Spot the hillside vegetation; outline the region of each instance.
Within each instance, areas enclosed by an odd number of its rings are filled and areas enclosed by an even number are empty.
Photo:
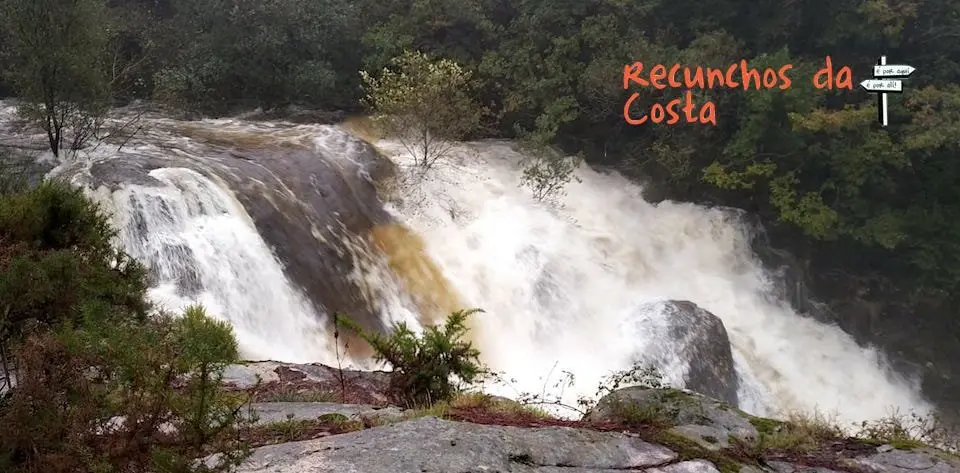
[[[596,164],[612,165],[630,174],[655,178],[671,196],[738,206],[758,213],[770,224],[794,237],[793,246],[827,266],[852,267],[880,288],[885,281],[912,293],[945,297],[960,283],[955,159],[960,141],[960,4],[957,0],[897,0],[733,2],[585,0],[406,0],[387,2],[368,0],[110,0],[3,0],[5,26],[1,37],[6,73],[2,90],[42,103],[54,96],[71,100],[75,108],[97,109],[102,99],[152,98],[207,114],[289,105],[360,110],[363,96],[361,70],[378,72],[406,49],[453,61],[471,74],[473,99],[487,111],[470,136],[543,136]],[[699,108],[709,100],[716,106],[716,126],[693,123],[629,125],[623,117],[624,102],[635,91],[634,114],[677,98],[686,99],[683,89],[633,86],[624,91],[623,66],[641,61],[647,74],[655,64],[725,68],[743,61],[760,72],[791,64],[789,90],[721,87],[692,91]],[[901,96],[892,96],[889,128],[876,123],[876,97],[858,88],[880,56],[917,67]],[[853,89],[815,89],[811,79],[829,55],[835,72],[849,64]]]
[[[46,131],[52,151],[77,150],[97,134],[107,107],[134,99],[153,99],[192,116],[226,114],[258,107],[276,109],[291,106],[364,112],[370,104],[422,115],[432,110],[449,138],[517,137],[541,150],[550,144],[592,164],[613,167],[634,178],[652,180],[651,192],[662,197],[739,207],[757,214],[777,245],[791,249],[807,272],[816,293],[839,310],[838,321],[861,341],[877,343],[925,370],[927,393],[941,400],[957,399],[960,352],[957,291],[960,281],[960,107],[960,0],[745,1],[637,0],[0,0],[0,46],[4,68],[0,91],[27,100],[20,113]],[[790,88],[718,87],[692,90],[624,84],[624,67],[638,61],[652,74],[656,64],[725,69],[732,64],[779,72],[789,63]],[[890,126],[878,124],[875,96],[859,88],[882,54],[892,63],[917,67],[901,94],[890,95]],[[636,114],[676,99],[696,103],[696,118],[710,101],[715,123],[628,124],[623,106],[633,93],[632,109]],[[371,94],[370,86],[392,76],[413,50],[435,61],[418,63],[457,81],[424,80],[430,90],[396,89],[406,94]],[[458,84],[454,102],[476,113],[442,114],[449,109],[413,107],[412,96],[443,104],[444,85]],[[548,160],[529,177],[532,182],[571,178],[571,163]],[[833,88],[816,88],[812,79],[829,57],[834,70]],[[842,66],[849,66],[852,75],[843,80]]]

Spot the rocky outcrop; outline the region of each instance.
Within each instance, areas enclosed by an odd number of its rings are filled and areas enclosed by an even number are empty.
[[[816,436],[789,423],[753,417],[724,402],[686,390],[627,387],[605,397],[581,420],[564,420],[509,407],[491,397],[471,396],[426,410],[401,410],[395,407],[341,404],[328,402],[259,402],[252,405],[261,437],[251,455],[240,467],[237,473],[508,473],[613,473],[630,471],[652,473],[835,473],[960,473],[960,459],[954,455],[910,442],[892,445],[873,439]],[[235,388],[256,386],[283,385],[296,378],[301,386],[328,387],[330,369],[319,365],[290,365],[271,362],[259,362],[229,368],[227,380]],[[295,439],[265,442],[272,424],[288,426],[292,422],[301,426]],[[373,390],[386,374],[378,373],[365,382]]]
[[[934,473],[955,473],[960,471],[960,462],[947,454],[931,450],[906,451],[880,446],[847,458],[839,458],[829,467],[788,461],[776,460],[739,463],[708,455],[699,459],[697,450],[665,446],[643,440],[640,435],[629,432],[604,432],[586,428],[556,427],[525,428],[510,426],[484,425],[425,417],[389,425],[309,440],[258,447],[239,469],[238,473],[476,473],[482,472],[521,473],[612,473],[627,472],[672,473],[912,473],[919,471]]]
[[[650,338],[670,340],[646,351],[645,356],[652,356],[654,365],[662,366],[682,359],[684,363],[684,387],[724,401],[734,406],[738,405],[738,376],[736,372],[729,337],[721,319],[715,315],[691,302],[670,300],[645,304],[639,307],[633,318],[648,331],[658,331]]]
[[[561,427],[527,428],[470,424],[427,417],[396,424],[313,440],[259,447],[240,469],[239,473],[297,473],[301,472],[412,473],[520,472],[604,472],[637,470],[669,465],[678,459],[677,453],[626,434],[611,433]],[[677,471],[708,472],[717,471],[705,465],[697,464]]]
[[[341,370],[317,363],[309,364],[295,364],[270,361],[259,361],[227,366],[223,376],[223,384],[226,389],[235,390],[249,390],[255,388],[255,400],[274,402],[316,400],[383,406],[390,402],[390,373],[379,371],[369,371]]]
[[[600,400],[596,407],[586,416],[587,420],[594,422],[612,422],[634,415],[643,416],[643,420],[660,422],[672,425],[671,432],[687,437],[710,449],[729,448],[731,439],[747,442],[755,441],[759,433],[748,417],[727,403],[709,398],[691,391],[683,391],[672,389],[650,389],[639,387],[629,387],[616,391]]]

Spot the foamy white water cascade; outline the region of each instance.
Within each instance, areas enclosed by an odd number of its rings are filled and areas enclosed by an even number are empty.
[[[581,183],[570,183],[560,209],[536,201],[519,184],[519,156],[505,143],[469,144],[477,152],[453,162],[441,162],[420,181],[402,186],[393,213],[425,240],[427,250],[468,306],[486,310],[475,316],[481,328],[478,341],[486,362],[519,382],[501,390],[504,395],[547,389],[565,369],[576,374],[576,390],[565,393],[568,401],[593,392],[599,379],[612,370],[627,368],[637,356],[662,357],[668,352],[658,330],[667,321],[655,302],[669,299],[690,300],[720,317],[728,330],[740,379],[740,401],[744,409],[759,414],[795,409],[837,412],[843,420],[877,419],[893,408],[927,410],[911,385],[888,375],[877,352],[859,347],[838,328],[826,326],[794,313],[785,302],[771,299],[771,282],[750,250],[748,233],[729,212],[692,205],[667,202],[654,206],[642,200],[639,187],[623,178],[580,169]],[[118,190],[97,189],[94,194],[113,211],[125,250],[158,269],[159,284],[151,290],[151,298],[173,310],[198,301],[213,315],[232,322],[246,357],[283,360],[332,362],[334,352],[317,321],[317,312],[283,272],[283,266],[259,234],[244,209],[224,185],[187,169],[165,168],[149,173],[162,187],[125,184]],[[338,131],[334,127],[251,123],[238,120],[209,120],[190,124],[215,134],[223,131],[270,134],[278,141],[314,142],[319,148]],[[145,155],[183,154],[203,160],[204,145],[178,134],[173,120],[151,119],[143,123],[145,132],[125,146]],[[392,286],[384,291],[384,319],[412,319],[405,294],[389,297]],[[669,382],[682,379],[682,362],[660,364]],[[411,163],[395,144],[379,143],[403,166]],[[350,274],[377,283],[379,274]],[[93,152],[99,159],[111,154],[111,146]],[[195,287],[196,292],[185,296],[177,284]]]
[[[332,347],[312,306],[289,282],[280,263],[260,236],[243,208],[230,193],[215,182],[189,169],[168,168],[151,171],[150,175],[163,183],[164,187],[152,187],[129,184],[111,193],[102,188],[97,193],[99,200],[107,205],[119,230],[119,242],[131,256],[151,266],[156,272],[157,284],[150,292],[150,298],[166,309],[179,310],[193,304],[202,304],[209,314],[232,323],[244,356],[249,359],[276,359],[295,362],[331,361]],[[195,288],[197,292],[186,298],[178,288],[178,282]]]
[[[581,183],[571,182],[559,209],[536,201],[520,185],[519,156],[507,143],[482,143],[449,162],[440,163],[421,180],[405,187],[395,213],[426,240],[428,251],[471,306],[483,308],[481,348],[491,365],[518,379],[520,390],[540,392],[547,376],[565,368],[577,375],[577,390],[567,395],[592,394],[600,377],[610,370],[628,368],[635,356],[656,353],[664,341],[648,336],[663,314],[651,313],[649,302],[668,299],[690,300],[720,317],[728,331],[741,379],[741,407],[758,414],[819,410],[848,421],[876,419],[889,414],[891,408],[924,410],[928,407],[905,381],[888,374],[877,351],[860,348],[841,330],[795,314],[784,301],[771,301],[772,284],[749,247],[749,233],[726,211],[681,203],[648,204],[641,197],[641,188],[621,177],[580,169]],[[395,160],[408,165],[412,162],[396,143],[382,142],[379,146],[392,152]],[[667,380],[675,382],[684,374],[675,367],[663,366]]]

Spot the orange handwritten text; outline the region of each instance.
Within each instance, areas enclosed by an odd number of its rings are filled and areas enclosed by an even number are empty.
[[[643,62],[636,62],[624,66],[622,84],[623,90],[628,90],[632,84],[661,90],[667,88],[685,88],[689,90],[681,98],[674,98],[665,105],[657,102],[649,106],[649,113],[634,114],[631,107],[641,99],[641,94],[637,92],[632,93],[624,104],[623,115],[626,122],[631,125],[641,125],[650,122],[672,125],[680,122],[716,125],[716,105],[710,100],[705,101],[699,106],[693,99],[693,93],[688,89],[740,88],[756,90],[778,88],[782,90],[790,88],[792,83],[786,72],[793,68],[790,63],[777,69],[768,68],[761,71],[749,67],[745,59],[724,69],[697,66],[692,68],[674,64],[668,67],[662,64],[656,64],[645,74]]]
[[[785,90],[790,89],[793,83],[788,73],[793,67],[792,63],[775,68],[751,68],[745,58],[725,68],[656,64],[646,70],[644,62],[635,62],[624,66],[622,78],[622,88],[627,91],[633,86],[662,90],[667,88],[688,89],[681,97],[673,98],[666,103],[649,103],[652,97],[662,94],[645,94],[636,90],[627,98],[623,110],[624,120],[631,125],[640,125],[650,122],[672,125],[682,122],[716,125],[716,105],[708,99],[697,104],[691,89],[717,89],[768,90],[772,89]],[[834,71],[831,57],[826,56],[825,67],[819,69],[813,79],[815,89],[853,89],[852,74],[848,65]]]
[[[777,87],[782,90],[788,89],[792,83],[786,72],[794,67],[788,63],[777,70],[766,68],[762,73],[754,68],[749,68],[746,60],[741,60],[738,64],[734,64],[725,69],[719,69],[697,66],[693,69],[676,64],[672,65],[669,69],[661,64],[654,65],[648,74],[644,74],[644,63],[638,62],[624,66],[623,79],[623,89],[627,90],[631,82],[646,88],[651,85],[657,89],[663,89],[669,86],[675,88],[699,89],[721,87],[736,88],[742,86],[746,91],[751,85],[757,90]],[[662,83],[663,79],[667,79],[667,84]],[[683,80],[680,82],[681,72]]]
[[[837,71],[835,81],[831,56],[827,56],[825,60],[825,66],[817,71],[813,78],[813,84],[816,89],[823,89],[832,90],[834,87],[838,89],[845,88],[849,90],[853,90],[852,72],[849,66],[843,66]]]
[[[680,98],[669,101],[666,106],[656,103],[651,106],[649,115],[643,114],[637,118],[631,117],[630,108],[634,101],[641,95],[635,91],[627,100],[624,106],[624,117],[629,125],[641,125],[650,120],[655,123],[662,123],[666,117],[666,123],[671,125],[681,121],[676,108],[681,104]],[[685,103],[682,110],[687,123],[710,123],[716,126],[716,109],[714,104],[708,100],[695,116],[693,112],[698,109],[689,90],[685,94]]]

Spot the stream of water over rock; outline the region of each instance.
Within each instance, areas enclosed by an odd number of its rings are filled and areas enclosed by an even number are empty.
[[[486,312],[474,315],[472,336],[490,366],[517,380],[510,385],[492,388],[504,395],[549,390],[567,370],[577,382],[562,395],[571,403],[580,395],[592,395],[601,376],[641,359],[657,359],[668,382],[681,383],[688,360],[670,359],[669,340],[662,338],[666,300],[689,300],[718,316],[727,330],[739,379],[739,406],[756,414],[819,409],[849,421],[881,418],[893,408],[926,410],[913,385],[891,372],[877,351],[860,347],[839,329],[796,314],[785,301],[776,298],[774,284],[750,249],[750,230],[735,211],[671,202],[653,205],[641,199],[641,188],[618,175],[582,168],[561,199],[553,204],[536,201],[520,184],[520,155],[509,142],[490,141],[465,144],[423,176],[416,172],[400,146],[387,140],[376,144],[393,162],[387,162],[343,127],[221,120],[182,122],[160,116],[141,117],[142,131],[130,139],[109,140],[69,158],[50,173],[85,187],[111,211],[120,230],[119,244],[151,269],[153,300],[173,310],[197,302],[233,325],[246,357],[301,362],[335,362],[328,317],[335,312],[353,313],[366,327],[381,329],[399,320],[419,328],[458,308],[482,308]]]

